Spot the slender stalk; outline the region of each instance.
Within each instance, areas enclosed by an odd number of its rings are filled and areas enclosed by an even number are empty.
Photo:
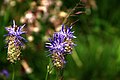
[[[63,75],[64,69],[57,69],[56,72],[56,80],[63,80]]]
[[[65,24],[68,18],[76,8],[80,3],[80,1],[69,13],[66,17],[63,22],[63,24]]]
[[[14,80],[15,71],[14,70],[14,64],[12,64],[13,70],[12,80]]]
[[[49,65],[47,65],[47,70],[45,80],[48,80],[48,77],[50,80],[49,76],[52,71],[53,67],[50,59],[49,61]]]
[[[59,70],[56,70],[56,80],[59,80]]]
[[[63,68],[60,72],[60,80],[63,80],[64,76],[63,77],[64,70]]]
[[[46,75],[45,80],[48,80],[49,70],[48,66],[49,68],[49,64],[47,67],[47,71]]]

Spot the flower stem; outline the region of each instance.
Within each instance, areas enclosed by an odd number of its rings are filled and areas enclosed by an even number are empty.
[[[57,69],[56,72],[57,70],[56,75],[56,80],[63,80],[63,75],[64,69]]]
[[[12,80],[14,80],[15,71],[14,70],[14,64],[12,64],[13,70]]]
[[[53,67],[50,59],[49,61],[49,65],[47,65],[47,70],[45,80],[49,80],[48,79],[49,76],[52,71]],[[49,79],[50,79],[50,78],[49,77]]]
[[[47,71],[46,75],[45,80],[48,80],[49,71],[48,68],[49,64],[47,67]]]

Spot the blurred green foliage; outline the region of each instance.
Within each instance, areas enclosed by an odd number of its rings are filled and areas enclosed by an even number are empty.
[[[86,12],[88,9],[88,14],[84,14],[78,15],[75,17],[68,18],[70,22],[74,22],[77,18],[78,19],[80,20],[73,26],[73,30],[75,31],[75,36],[78,37],[74,40],[77,45],[74,50],[72,55],[68,55],[67,58],[67,62],[66,66],[64,70],[64,80],[120,80],[120,9],[119,0],[96,0],[96,4],[97,8],[95,9],[89,4],[88,3],[86,7],[85,5]],[[44,80],[47,70],[47,66],[49,63],[49,57],[47,56],[49,53],[45,47],[45,42],[43,39],[46,34],[46,30],[50,28],[50,29],[54,30],[54,29],[51,24],[48,20],[45,21],[39,20],[40,25],[41,24],[42,28],[40,32],[36,34],[37,33],[32,33],[33,37],[34,35],[34,40],[35,41],[26,43],[26,48],[22,50],[21,59],[23,59],[27,61],[28,65],[32,68],[33,72],[29,74],[25,73],[25,71],[21,64],[21,61],[18,61],[15,65],[15,80]],[[9,78],[7,78],[7,80],[11,80],[13,71],[12,70],[12,65],[6,60],[7,54],[7,48],[5,48],[6,43],[5,42],[5,37],[2,36],[8,32],[5,31],[5,27],[11,25],[13,18],[18,23],[16,24],[21,24],[20,21],[20,17],[25,15],[25,11],[29,10],[31,1],[33,0],[16,0],[16,6],[12,7],[9,5],[3,2],[8,0],[0,0],[0,71],[3,69],[7,69],[10,74]],[[80,0],[62,0],[63,5],[61,9],[65,11],[69,11],[68,10],[73,8],[79,1]],[[54,69],[53,71],[50,75],[50,80],[55,80],[56,78],[56,72]],[[94,1],[94,0],[82,0],[84,1],[89,1],[87,2]],[[39,2],[39,0],[35,0],[33,1]],[[4,79],[0,77],[0,80]],[[24,2],[19,2],[19,1],[23,1]]]

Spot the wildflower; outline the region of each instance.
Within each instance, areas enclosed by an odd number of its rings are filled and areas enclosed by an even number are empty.
[[[1,76],[5,76],[7,79],[9,76],[9,72],[5,69],[3,69],[0,73]]]
[[[9,36],[7,38],[8,49],[8,53],[6,54],[8,54],[7,59],[8,60],[12,63],[13,63],[17,60],[19,60],[19,57],[21,52],[21,48],[24,44],[23,45],[23,41],[26,42],[26,41],[21,35],[21,34],[25,34],[27,32],[22,31],[22,30],[25,25],[21,26],[18,27],[15,23],[14,19],[13,21],[13,25],[11,27],[7,27],[5,28],[8,32],[9,33],[5,36]]]
[[[66,27],[65,29],[64,25],[62,25],[62,29],[58,32],[56,32],[53,34],[53,38],[48,40],[51,42],[45,44],[48,44],[46,46],[49,50],[51,54],[50,54],[52,59],[53,65],[58,68],[63,68],[65,63],[66,63],[65,58],[66,55],[72,53],[72,50],[75,45],[72,40],[73,38],[77,38],[72,34],[75,32],[71,32],[72,27],[68,28],[70,27]]]

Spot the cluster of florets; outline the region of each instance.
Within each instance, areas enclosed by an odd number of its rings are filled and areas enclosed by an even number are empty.
[[[8,32],[8,34],[4,35],[10,37],[15,37],[14,42],[15,45],[18,46],[23,46],[23,42],[21,41],[25,41],[26,43],[26,41],[21,35],[26,33],[27,32],[23,31],[22,30],[25,25],[25,24],[21,26],[18,26],[16,25],[14,19],[13,21],[13,25],[11,27],[7,27],[5,28]],[[10,41],[8,38],[8,43]]]
[[[14,19],[13,21],[13,25],[11,27],[7,27],[5,28],[8,32],[7,36],[6,34],[7,38],[8,50],[8,55],[7,60],[8,60],[13,63],[17,60],[18,60],[21,52],[20,49],[22,45],[23,47],[23,41],[27,41],[20,35],[27,33],[23,31],[22,30],[25,25],[21,26],[18,27],[15,23]]]
[[[75,45],[72,40],[75,38],[77,38],[72,34],[75,33],[71,31],[72,27],[73,26],[69,27],[62,25],[62,29],[58,32],[56,32],[53,34],[53,38],[51,39],[50,37],[49,41],[51,42],[45,44],[48,44],[46,46],[49,50],[51,54],[50,54],[52,59],[53,65],[58,68],[63,68],[65,63],[66,63],[65,58],[65,57],[67,54],[71,54],[74,46],[75,46]]]

